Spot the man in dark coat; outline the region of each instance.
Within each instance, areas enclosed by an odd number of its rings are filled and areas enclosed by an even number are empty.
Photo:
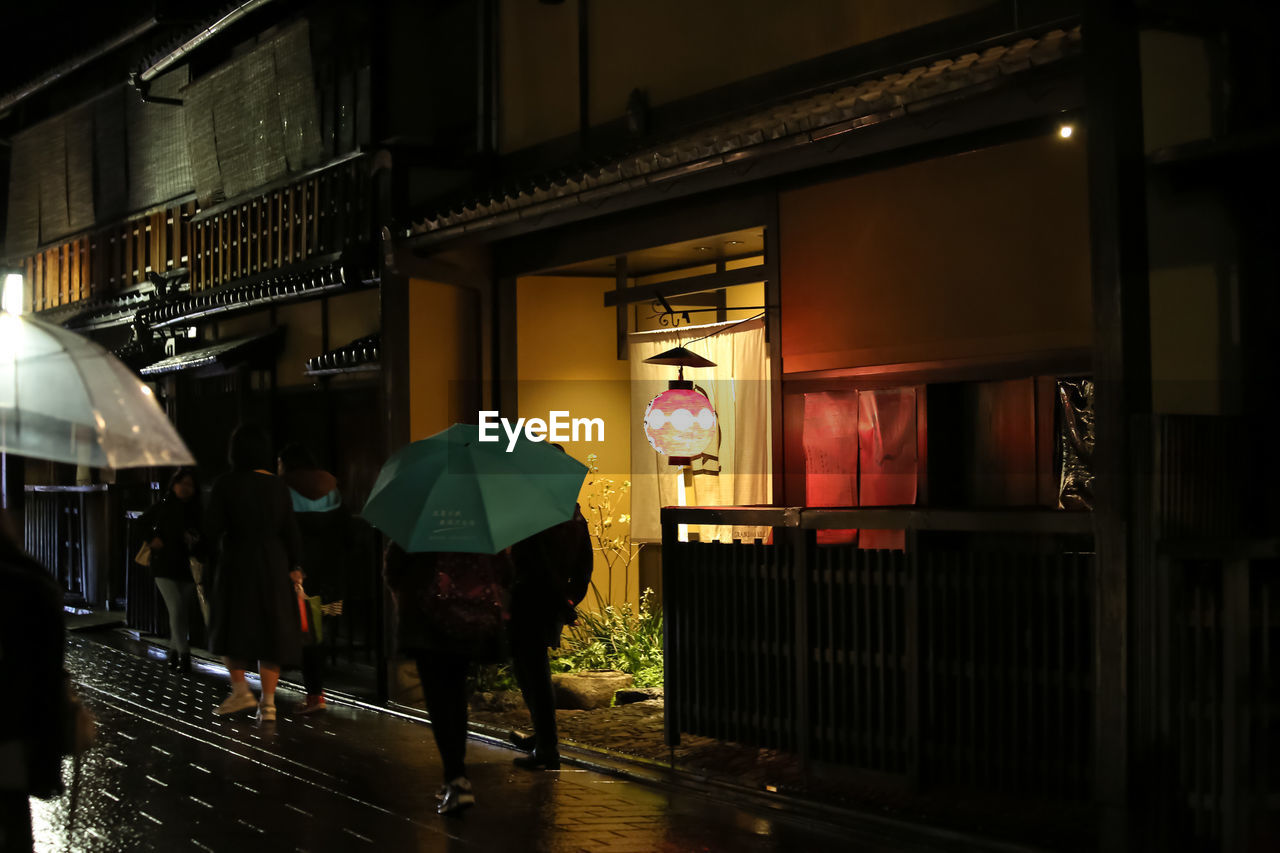
[[[28,796],[47,798],[62,792],[61,759],[69,707],[63,669],[64,640],[61,591],[45,569],[21,552],[5,533],[0,530],[0,682],[20,690],[20,696],[0,705],[0,851],[30,851],[33,845]]]
[[[517,543],[511,550],[516,573],[511,595],[510,640],[513,670],[530,714],[535,734],[533,744],[517,739],[517,745],[533,748],[529,754],[513,760],[517,766],[534,770],[557,770],[560,766],[554,697],[547,651],[558,647],[564,626],[575,620],[575,591],[571,590],[573,570],[592,558],[586,521],[576,507],[574,517]]]

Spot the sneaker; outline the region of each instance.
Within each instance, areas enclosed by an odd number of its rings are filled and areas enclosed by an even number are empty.
[[[457,814],[474,805],[476,801],[470,781],[465,777],[460,776],[448,783],[444,789],[444,795],[437,808],[437,813],[441,815]]]
[[[323,693],[314,695],[308,695],[303,705],[298,708],[295,713],[305,715],[325,711],[327,707],[326,700]]]
[[[260,705],[255,718],[260,722],[274,722],[277,718],[277,708],[273,705]]]
[[[218,715],[227,715],[254,708],[258,706],[258,701],[250,690],[246,689],[242,692],[234,691],[215,709],[214,713]]]

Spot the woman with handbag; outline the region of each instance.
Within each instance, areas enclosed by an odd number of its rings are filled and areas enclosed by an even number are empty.
[[[190,614],[196,598],[196,583],[192,573],[191,558],[202,552],[202,516],[196,469],[184,466],[172,474],[164,496],[141,515],[138,522],[144,537],[144,552],[149,551],[147,564],[151,570],[168,612],[171,648],[167,656],[170,668],[185,671],[190,669]]]

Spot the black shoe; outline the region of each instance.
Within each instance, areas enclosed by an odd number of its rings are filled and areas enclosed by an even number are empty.
[[[191,672],[191,656],[188,652],[183,654],[179,655],[177,664],[175,668],[179,671],[185,673]]]
[[[536,736],[514,730],[509,732],[508,738],[511,743],[523,751],[530,752],[534,750],[537,744],[537,740]]]
[[[166,653],[166,664],[169,669],[174,670],[179,669],[179,655],[173,650],[168,650]]]
[[[556,753],[541,755],[536,750],[526,755],[513,758],[513,764],[524,769],[537,771],[548,770],[560,770],[560,756]]]

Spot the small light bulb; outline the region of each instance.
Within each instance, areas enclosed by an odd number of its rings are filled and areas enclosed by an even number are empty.
[[[1070,124],[1064,124],[1060,126],[1059,134],[1062,139],[1068,139],[1073,135],[1074,127]]]

